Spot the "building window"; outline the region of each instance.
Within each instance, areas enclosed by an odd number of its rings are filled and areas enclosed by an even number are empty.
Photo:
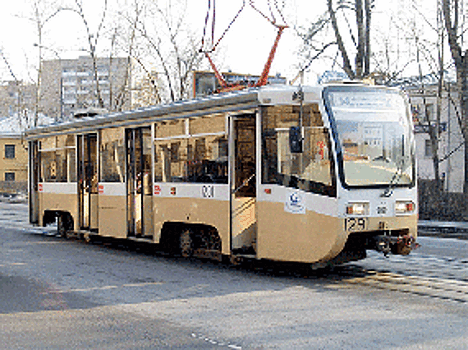
[[[15,145],[5,145],[5,158],[8,159],[14,159],[15,157]]]
[[[13,172],[6,172],[5,175],[5,181],[15,181],[15,173]]]
[[[428,121],[434,121],[435,119],[435,105],[432,103],[425,103],[421,104],[413,104],[411,105],[411,109],[413,121],[415,125],[428,123]]]
[[[432,156],[432,150],[431,141],[430,139],[426,139],[425,142],[425,157],[427,158],[431,158]]]

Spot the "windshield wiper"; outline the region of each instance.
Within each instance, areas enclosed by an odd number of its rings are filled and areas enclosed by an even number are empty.
[[[390,181],[389,185],[381,195],[381,197],[391,197],[393,193],[393,190],[395,186],[401,177],[403,172],[402,172],[404,164],[404,159],[402,159],[400,163],[402,164],[399,166],[397,166],[397,168],[391,180]]]
[[[397,163],[397,168],[391,180],[390,181],[389,185],[381,195],[381,197],[391,197],[393,193],[393,190],[395,186],[402,176],[403,174],[403,169],[405,161],[405,142],[404,135],[402,135],[402,148],[401,161]]]

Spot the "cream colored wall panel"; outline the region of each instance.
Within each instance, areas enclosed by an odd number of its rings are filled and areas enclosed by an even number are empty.
[[[204,224],[213,226],[218,230],[222,243],[222,250],[223,254],[230,254],[229,233],[229,202],[206,199],[184,198],[166,198],[154,197],[154,221],[155,227],[159,227],[166,222],[173,222],[196,223]],[[155,240],[159,241],[158,232],[155,232]]]
[[[77,224],[78,220],[78,205],[77,194],[67,194],[45,193],[39,193],[40,217],[40,225],[42,225],[43,221],[42,219],[45,211],[49,210],[52,211],[60,211],[69,212],[73,217],[75,225]]]
[[[99,235],[118,238],[127,238],[126,206],[126,196],[110,196],[100,195],[99,200]]]
[[[153,218],[153,201],[152,196],[147,196],[146,194],[143,198],[143,203],[144,207],[143,210],[144,232],[146,236],[150,236],[154,235],[154,230],[153,225],[154,227]]]
[[[45,193],[62,194],[77,195],[77,183],[73,182],[54,183],[42,182],[44,183],[39,183],[39,192]]]
[[[331,258],[339,253],[344,246],[347,236],[341,226],[341,219],[309,211],[302,215],[294,214],[284,211],[284,203],[259,202],[258,205],[257,215],[258,219],[258,228],[257,249],[259,258],[283,261],[310,262],[314,262],[322,260],[326,258]]]
[[[417,223],[418,219],[416,214],[407,216],[380,217],[382,218],[376,217],[366,218],[367,222],[367,231],[379,230],[383,228],[381,223],[384,223],[386,229],[390,231],[395,230],[405,229],[409,229],[409,234],[415,238],[417,237]],[[345,226],[343,218],[343,229]]]
[[[110,196],[125,196],[126,194],[126,184],[124,183],[104,183],[100,182],[98,185],[99,194],[101,195]]]
[[[253,246],[256,239],[257,230],[256,207],[256,198],[252,197],[240,197],[238,198],[233,198],[232,225],[232,246],[233,250]]]
[[[90,204],[91,208],[90,217],[90,228],[93,229],[98,229],[98,217],[99,219],[98,206],[99,200],[100,198],[98,194],[91,194],[90,197]]]

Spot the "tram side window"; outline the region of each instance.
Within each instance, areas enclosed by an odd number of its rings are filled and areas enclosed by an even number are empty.
[[[264,107],[262,124],[263,152],[262,158],[263,170],[263,177],[262,182],[268,184],[276,184],[300,189],[306,191],[332,196],[336,196],[336,190],[333,160],[330,150],[331,146],[327,129],[323,127],[323,122],[317,104],[311,104],[303,107],[302,133],[303,141],[303,153],[291,153],[289,142],[289,127],[299,125],[300,107],[296,106],[282,106]]]
[[[45,152],[41,152],[41,182],[72,182],[76,181],[76,168],[75,151],[73,150],[62,149],[62,150],[51,151]]]
[[[41,182],[72,182],[76,181],[76,161],[74,136],[62,136],[51,138],[41,143],[43,150],[41,150]],[[53,147],[50,149],[44,149],[44,146]]]
[[[56,158],[57,170],[56,182],[67,182],[67,154],[65,149],[60,149],[62,150],[57,150],[55,153]]]
[[[113,129],[106,129],[101,131],[101,150],[100,154],[101,160],[101,176],[100,178],[102,182],[116,182],[120,183],[124,182],[125,166],[125,155],[124,132],[122,128],[117,128]]]
[[[57,176],[57,165],[55,156],[55,152],[51,151],[52,152],[42,152],[41,155],[41,177],[40,182],[56,182]]]
[[[207,183],[217,183],[228,184],[228,156],[227,139],[225,135],[222,136],[212,136],[196,139],[189,139],[189,145],[190,153],[185,165],[186,177],[186,182]]]
[[[185,120],[184,126],[188,123],[191,134],[185,134],[188,128],[179,126],[176,130],[173,124],[165,122],[157,123],[156,128],[155,153],[155,182],[180,182],[203,183],[220,183],[227,184],[228,178],[228,157],[227,138],[225,132],[225,119],[222,115]],[[161,141],[157,138],[161,136],[165,136]],[[168,124],[168,129],[163,128]]]
[[[76,153],[75,148],[71,148],[73,149],[67,149],[66,151],[66,155],[67,159],[66,164],[67,180],[70,182],[76,182],[77,180],[76,165]]]

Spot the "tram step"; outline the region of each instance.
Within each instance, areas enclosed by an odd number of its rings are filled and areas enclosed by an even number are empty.
[[[133,242],[149,243],[153,243],[153,241],[152,237],[145,238],[141,237],[128,237],[128,240],[135,241]]]
[[[254,254],[236,254],[233,256],[238,257],[239,257],[247,259],[255,259],[258,257]]]

